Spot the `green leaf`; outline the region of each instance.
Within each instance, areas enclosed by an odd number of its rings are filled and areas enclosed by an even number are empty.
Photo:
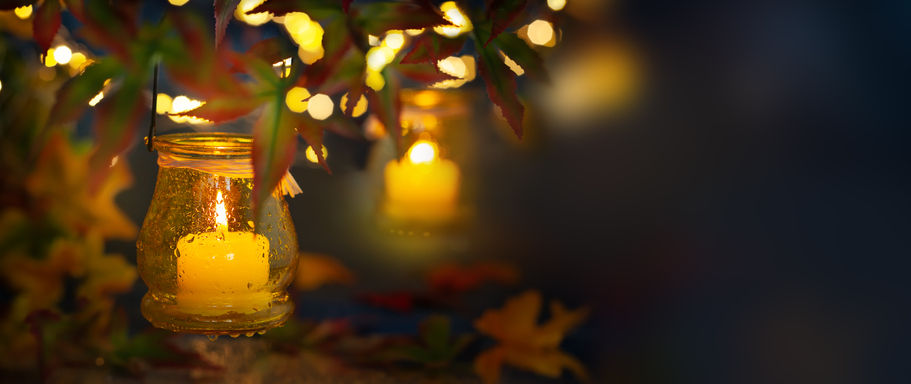
[[[379,120],[384,126],[389,134],[395,138],[396,152],[399,158],[404,155],[404,149],[402,144],[401,125],[401,110],[402,106],[400,96],[401,86],[398,79],[391,74],[391,70],[388,66],[381,71],[385,81],[385,86],[378,91],[370,89],[367,94],[371,111],[377,116]]]
[[[355,4],[352,14],[355,24],[365,33],[378,36],[390,30],[397,30],[431,28],[435,26],[448,26],[453,25],[444,18],[438,9],[432,6],[429,2],[417,0],[407,0],[399,2],[380,2]]]
[[[255,8],[249,12],[250,14],[264,12],[268,12],[272,13],[276,16],[282,16],[292,12],[300,12],[307,13],[311,18],[320,20],[347,13],[347,10],[343,8],[344,4],[337,0],[268,0]]]
[[[532,79],[546,83],[550,82],[549,76],[542,59],[538,53],[534,50],[523,40],[513,33],[504,33],[496,37],[495,42],[496,46],[502,50],[504,54],[517,63]]]
[[[81,74],[70,79],[59,88],[56,94],[56,100],[51,110],[48,122],[48,126],[69,123],[78,119],[89,106],[88,102],[103,90],[105,80],[113,78],[122,73],[122,68],[109,59],[102,59],[87,67]]]
[[[447,316],[436,315],[426,318],[421,324],[421,336],[424,342],[434,354],[445,353],[448,349],[450,334],[450,320]]]
[[[226,28],[232,17],[233,13],[240,1],[241,0],[214,0],[215,14],[215,46],[217,47],[225,34]]]
[[[293,161],[297,145],[295,137],[295,123],[291,113],[285,110],[283,95],[279,94],[276,100],[271,101],[265,105],[262,114],[254,126],[253,155],[254,181],[252,194],[254,207],[254,216],[259,218],[266,200],[279,184]]]
[[[50,47],[57,32],[61,24],[61,7],[58,0],[46,0],[38,9],[33,24],[33,34],[35,40],[42,52],[46,52]]]
[[[453,38],[447,38],[434,33],[423,33],[415,43],[413,48],[403,58],[400,62],[402,64],[408,64],[429,63],[435,66],[439,61],[455,54],[461,50],[466,39],[465,36]]]
[[[190,368],[222,371],[224,368],[205,359],[202,355],[176,347],[172,341],[177,334],[159,329],[152,329],[149,331],[141,333],[124,342],[119,342],[114,345],[114,349],[105,359],[115,366],[127,368],[137,360],[145,362],[154,368],[162,367],[175,368]]]
[[[295,127],[297,131],[301,136],[313,150],[319,162],[327,172],[331,174],[331,171],[323,156],[322,151],[323,129],[311,118],[301,115],[294,115],[297,117]]]
[[[484,79],[489,98],[501,109],[503,115],[520,140],[522,136],[524,107],[519,100],[516,92],[517,86],[514,72],[506,66],[492,46],[486,48],[476,39],[476,46],[479,53],[478,68],[478,73]]]
[[[496,37],[505,30],[522,10],[526,7],[527,0],[494,0],[490,2],[487,13],[488,20],[491,22],[491,33],[484,44],[485,47]]]

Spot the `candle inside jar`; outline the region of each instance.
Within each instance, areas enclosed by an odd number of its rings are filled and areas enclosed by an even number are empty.
[[[228,230],[228,219],[221,191],[218,191],[216,201],[216,228],[214,232],[189,234],[178,240],[177,247],[177,256],[178,283],[177,304],[184,312],[208,316],[226,315],[230,312],[251,313],[268,308],[272,300],[272,293],[266,289],[269,276],[269,266],[268,255],[270,248],[268,239],[264,236],[249,232],[233,232]]]
[[[394,218],[430,221],[443,221],[452,217],[455,212],[459,194],[460,172],[458,166],[450,160],[440,159],[437,155],[437,147],[431,140],[423,139],[415,143],[402,162],[390,161],[385,168],[386,199],[385,212]]]

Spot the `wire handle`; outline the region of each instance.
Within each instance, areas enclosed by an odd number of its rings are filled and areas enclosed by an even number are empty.
[[[152,96],[151,120],[150,124],[149,133],[146,140],[148,152],[153,152],[153,140],[156,134],[157,112],[157,101],[159,73],[160,62],[156,62],[154,69]]]

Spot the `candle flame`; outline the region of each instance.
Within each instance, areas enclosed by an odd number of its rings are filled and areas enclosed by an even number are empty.
[[[221,191],[217,191],[216,204],[215,213],[216,211],[216,224],[219,229],[226,229],[228,224],[227,216],[225,207]]]

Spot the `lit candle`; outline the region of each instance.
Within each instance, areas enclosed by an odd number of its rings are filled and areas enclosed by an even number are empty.
[[[272,300],[272,292],[264,291],[269,278],[269,240],[264,236],[258,236],[252,232],[232,232],[228,230],[228,219],[221,191],[218,191],[215,211],[216,230],[212,232],[186,235],[179,240],[177,246],[178,291],[177,296],[177,303],[185,312],[209,316],[225,315],[230,312],[249,313],[268,308]]]
[[[429,140],[425,133],[410,149],[405,159],[400,162],[393,160],[386,165],[385,172],[386,203],[385,208],[387,214],[392,217],[402,219],[411,219],[427,221],[443,221],[452,217],[455,212],[459,195],[460,173],[458,166],[450,160],[438,158],[436,144]]]

